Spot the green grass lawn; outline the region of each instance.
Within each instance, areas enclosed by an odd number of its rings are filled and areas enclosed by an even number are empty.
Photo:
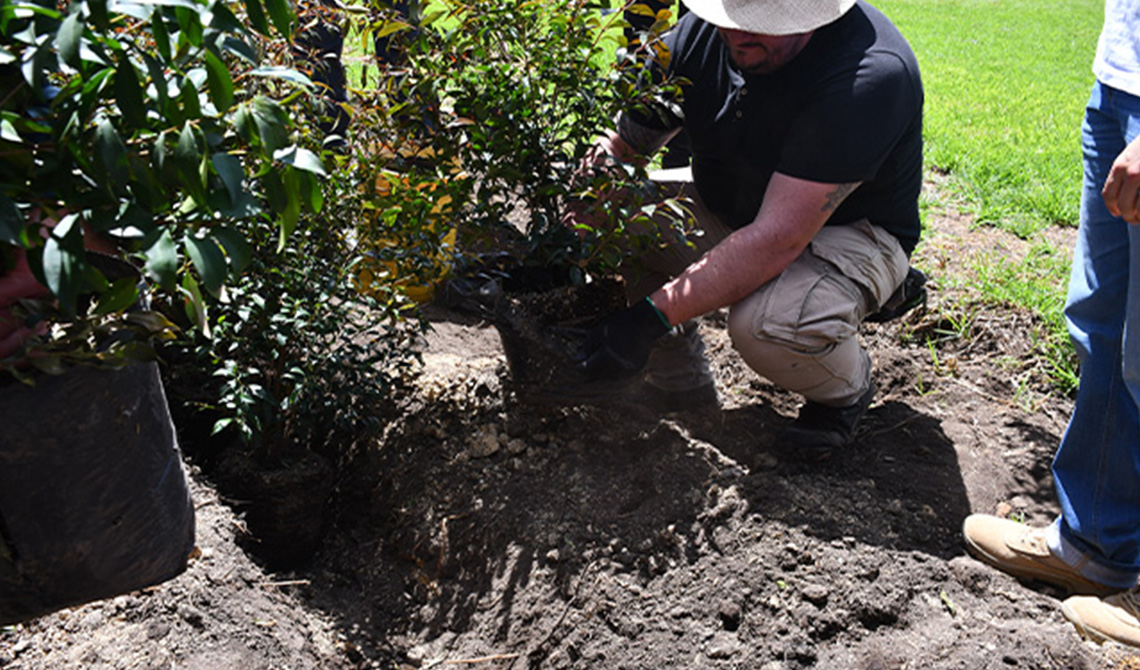
[[[944,172],[955,200],[976,215],[977,223],[997,226],[1027,238],[1048,225],[1076,225],[1081,181],[1080,123],[1092,83],[1091,65],[1103,17],[1102,0],[1063,0],[1036,2],[1025,0],[871,0],[895,22],[914,48],[922,69],[926,93],[925,128],[927,169]],[[1075,389],[1076,365],[1062,315],[1070,250],[1039,248],[1023,262],[1014,263],[995,256],[978,264],[972,277],[942,278],[945,285],[964,287],[962,304],[941,305],[940,310],[968,312],[980,304],[1016,304],[1039,315],[1044,322],[1038,351],[1054,384],[1065,393]]]
[[[1084,106],[1093,80],[1091,65],[1103,15],[1101,0],[873,0],[896,24],[912,44],[921,65],[927,96],[925,110],[926,160],[928,168],[949,172],[954,187],[984,223],[995,224],[1024,236],[1046,224],[1076,222],[1081,178],[1079,131]]]

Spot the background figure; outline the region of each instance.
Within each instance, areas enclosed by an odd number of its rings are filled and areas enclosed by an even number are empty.
[[[346,77],[343,63],[344,31],[338,12],[342,7],[338,0],[320,0],[319,4],[307,3],[299,7],[298,16],[302,24],[294,41],[294,55],[297,60],[307,63],[311,80],[320,87],[324,99],[318,124],[325,136],[325,145],[334,148],[344,147],[350,116],[344,105],[347,101]]]
[[[382,65],[396,66],[404,63],[406,59],[397,39],[397,35],[401,35],[405,31],[398,31],[383,36],[379,36],[374,39],[374,45],[377,62]],[[391,5],[398,15],[407,19],[412,19],[414,9],[410,0],[394,0]],[[412,37],[418,32],[418,28],[413,28],[410,33]],[[413,21],[413,25],[417,25],[419,21]]]
[[[308,64],[310,79],[320,87],[325,100],[318,123],[326,138],[325,145],[334,148],[343,147],[351,117],[345,106],[347,99],[347,81],[343,58],[345,36],[343,22],[338,12],[344,7],[338,0],[320,0],[317,4],[307,3],[298,10],[302,24],[294,41],[294,57]],[[401,31],[374,38],[376,61],[381,66],[401,66],[405,60],[400,38]],[[391,5],[399,16],[410,19],[414,10],[411,0],[395,0]]]
[[[689,9],[681,2],[674,2],[666,0],[636,0],[634,5],[625,11],[624,16],[629,25],[623,32],[630,49],[634,49],[641,41],[641,37],[654,25],[656,14],[665,9],[671,9],[676,6],[675,20],[686,14]],[[691,157],[689,137],[686,131],[682,130],[664,148],[661,161],[662,169],[689,167]],[[653,12],[653,16],[633,11],[632,7],[639,5],[647,7]]]
[[[963,530],[968,549],[978,558],[1016,576],[1053,582],[1078,595],[1065,600],[1061,609],[1083,635],[1140,646],[1140,599],[1136,586],[1140,571],[1140,226],[1140,111],[1140,0],[1109,0],[1093,70],[1097,78],[1087,106],[1082,131],[1084,174],[1080,219],[1065,314],[1080,363],[1080,383],[1072,416],[1052,466],[1061,514],[1049,528],[1035,528],[985,515],[967,517]]]

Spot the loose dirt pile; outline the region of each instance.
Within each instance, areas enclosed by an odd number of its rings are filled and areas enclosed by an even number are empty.
[[[236,547],[243,521],[199,473],[195,473],[200,552],[184,575],[154,589],[78,608],[0,632],[0,667],[15,670],[141,668],[213,669],[386,668],[739,668],[770,670],[805,668],[1137,668],[1140,662],[1122,647],[1083,644],[1060,615],[1058,594],[1041,585],[1023,585],[963,555],[960,522],[971,511],[1000,512],[1042,524],[1056,513],[1048,466],[1070,410],[1069,401],[1043,395],[1027,364],[1035,325],[1027,316],[1007,309],[975,314],[969,336],[928,349],[919,335],[950,327],[938,315],[959,299],[944,280],[981,251],[1017,254],[1021,244],[988,231],[970,231],[960,219],[940,215],[923,247],[921,261],[931,278],[931,309],[898,322],[865,328],[863,336],[875,359],[879,391],[856,446],[816,465],[797,462],[773,442],[777,430],[795,415],[797,400],[745,370],[729,346],[721,314],[701,323],[723,402],[723,409],[655,415],[636,406],[580,407],[535,406],[503,389],[507,370],[497,332],[486,323],[436,309],[417,388],[371,453],[339,482],[333,525],[318,556],[301,571],[268,575]]]

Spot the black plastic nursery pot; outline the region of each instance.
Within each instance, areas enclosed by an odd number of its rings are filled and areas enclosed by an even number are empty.
[[[534,404],[587,404],[604,401],[622,390],[627,382],[597,382],[586,378],[579,369],[581,349],[589,328],[605,316],[626,307],[621,281],[609,278],[576,284],[567,280],[568,275],[554,271],[514,268],[496,280],[489,290],[483,288],[483,302],[488,305],[489,317],[501,337],[508,368],[507,386],[517,401]]]
[[[40,375],[33,387],[11,380],[0,387],[0,625],[20,622],[70,606],[127,593],[168,580],[184,571],[194,544],[194,512],[181,456],[156,363],[133,365],[116,371],[77,367],[60,376]]]
[[[235,509],[243,514],[249,532],[239,538],[243,547],[269,569],[274,571],[295,569],[307,563],[320,548],[327,530],[328,511],[336,479],[335,467],[325,458],[315,453],[299,450],[290,458],[282,460],[257,458],[247,450],[238,448],[230,451],[220,459],[214,473],[220,488],[237,499]]]

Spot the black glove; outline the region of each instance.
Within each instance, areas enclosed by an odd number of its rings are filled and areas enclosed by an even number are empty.
[[[646,364],[653,342],[673,329],[648,297],[628,308],[604,318],[589,331],[584,342],[579,359],[579,368],[588,378],[613,380],[630,376],[640,371]]]

